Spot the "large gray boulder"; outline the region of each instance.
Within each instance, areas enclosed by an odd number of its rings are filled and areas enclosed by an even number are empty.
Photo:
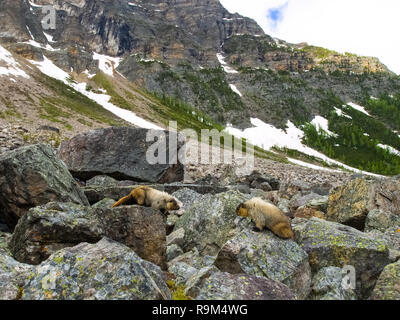
[[[205,280],[195,300],[294,300],[295,298],[293,294],[287,286],[277,281],[271,280],[266,278],[242,274],[233,274],[221,272],[213,273],[209,278]]]
[[[352,266],[355,268],[357,283],[356,293],[359,298],[364,298],[368,297],[374,286],[377,279],[385,266],[390,263],[388,248],[384,241],[370,237],[366,234],[348,226],[315,218],[309,220],[296,218],[292,224],[295,235],[295,241],[308,253],[310,265],[313,272],[317,272],[321,269],[326,267],[335,266],[341,268],[345,266]]]
[[[12,253],[14,258],[21,262],[37,265],[48,258],[53,253],[63,248],[74,246],[82,242],[87,242],[94,243],[98,241],[102,238],[103,229],[96,219],[94,214],[90,212],[88,207],[71,203],[64,203],[52,202],[42,206],[33,208],[19,220],[11,239],[9,247]]]
[[[180,219],[176,222],[174,231],[183,228],[185,232],[184,239],[184,243],[182,249],[186,252],[196,247],[201,255],[216,255],[227,240],[233,236],[236,225],[234,220],[237,218],[236,211],[237,206],[242,202],[248,200],[249,196],[246,196],[234,190],[218,194],[207,194],[203,195],[197,194],[190,190],[183,190],[174,194],[184,203],[184,213]],[[187,195],[183,195],[184,191]]]
[[[269,279],[278,281],[288,286],[299,299],[303,299],[307,297],[310,291],[311,277],[311,271],[307,254],[296,242],[289,240],[282,240],[269,231],[260,232],[256,232],[246,229],[237,234],[234,238],[228,241],[222,248],[218,254],[215,264],[221,271],[237,274],[243,273],[255,276],[265,277]]]
[[[23,288],[22,299],[27,300],[148,300],[168,300],[172,298],[161,270],[158,266],[143,260],[131,249],[117,242],[104,238],[95,244],[82,243],[74,247],[61,250],[50,256],[48,260],[37,266],[29,276]]]
[[[146,142],[146,137],[149,130],[140,128],[124,127],[110,127],[112,128],[99,129],[93,130],[76,136],[67,142],[62,143],[58,153],[60,157],[66,164],[74,177],[84,180],[88,180],[98,175],[107,175],[119,180],[132,180],[140,182],[161,183],[165,183],[179,181],[183,181],[184,177],[184,166],[178,160],[176,164],[150,164],[147,160],[146,155],[150,148],[158,140]],[[178,142],[176,150],[169,150],[169,137],[176,139],[176,133],[172,134],[166,131],[157,131],[157,134],[165,135],[166,147],[166,160],[177,156],[178,152],[183,146],[183,142]]]
[[[8,226],[13,229],[19,220],[30,208],[45,204],[52,201],[71,202],[79,204],[88,205],[88,201],[86,197],[77,185],[64,163],[57,158],[50,146],[40,144],[20,148],[0,154],[0,214]]]
[[[139,206],[126,206],[115,208],[93,208],[66,203],[50,203],[44,206],[33,208],[20,220],[16,227],[10,243],[10,250],[18,261],[34,264],[39,264],[51,255],[62,248],[74,246],[82,242],[96,243],[104,236],[124,244],[132,249],[142,258],[156,264],[165,269],[166,265],[166,228],[165,217],[157,210],[151,208]]]
[[[369,213],[375,209],[379,209],[385,212],[390,212],[396,215],[400,214],[400,183],[394,179],[386,179],[382,181],[367,180],[363,178],[357,178],[344,185],[331,190],[329,197],[329,203],[327,215],[328,220],[348,225],[360,230],[364,230],[366,220]]]

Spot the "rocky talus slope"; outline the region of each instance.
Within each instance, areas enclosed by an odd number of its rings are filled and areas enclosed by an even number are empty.
[[[204,174],[199,170],[188,179],[187,169],[184,165],[159,167],[138,161],[145,151],[142,140],[136,139],[144,129],[108,128],[87,132],[94,144],[91,155],[74,143],[74,138],[56,150],[45,144],[28,145],[0,153],[0,299],[68,299],[72,300],[93,299],[99,300],[116,299],[186,299],[315,300],[400,299],[399,261],[400,257],[400,181],[396,178],[380,179],[364,176],[320,176],[320,172],[298,172],[294,180],[295,167],[286,166],[287,180],[279,168],[270,174],[268,165],[261,171],[239,177],[232,166],[216,168]],[[236,216],[237,205],[253,197],[260,197],[278,206],[290,218],[295,240],[283,240],[268,230],[255,231],[253,221]],[[164,214],[154,209],[135,205],[110,208],[114,202],[142,183],[172,194],[184,204],[180,211]],[[169,173],[160,181],[144,178],[111,176],[107,166],[109,159],[101,155],[102,150],[115,150],[107,155],[123,167],[150,172],[155,169]],[[354,286],[344,285],[350,283],[343,268],[354,267]],[[125,139],[131,143],[135,160],[125,157]],[[177,174],[186,168],[186,181]],[[73,162],[67,155],[70,149],[75,151]],[[85,167],[95,174],[84,177]],[[309,181],[305,176],[320,177]]]

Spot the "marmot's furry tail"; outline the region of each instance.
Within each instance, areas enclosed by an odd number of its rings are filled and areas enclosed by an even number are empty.
[[[152,207],[153,209],[164,210],[178,210],[182,207],[182,203],[177,199],[165,192],[160,191],[146,186],[140,186],[131,191],[131,192],[128,196],[124,197],[119,200],[112,206],[113,208],[121,205],[134,204],[142,205]]]
[[[261,231],[266,227],[266,228],[270,229],[273,233],[282,238],[287,239],[287,238],[294,239],[294,235],[291,226],[290,219],[277,207],[269,203],[264,201],[260,198],[254,198],[250,200],[239,205],[236,211],[239,216],[251,218],[255,223],[257,228]]]

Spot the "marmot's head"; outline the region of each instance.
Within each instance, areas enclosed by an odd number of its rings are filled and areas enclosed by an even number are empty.
[[[167,202],[166,207],[166,209],[171,211],[178,210],[182,207],[182,203],[178,200],[174,198],[170,198]]]
[[[249,216],[248,209],[245,203],[241,203],[237,208],[236,210],[236,214],[239,216],[243,217],[247,217]]]
[[[277,235],[282,238],[286,239],[290,239],[294,240],[294,234],[289,221],[286,223],[280,223],[274,227],[274,230]]]

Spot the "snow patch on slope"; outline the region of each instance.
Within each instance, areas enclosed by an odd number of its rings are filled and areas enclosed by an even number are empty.
[[[328,120],[321,116],[317,116],[310,122],[318,129],[316,130],[320,129],[324,131],[330,135],[332,136],[336,136],[338,135],[334,133],[330,131],[329,132],[328,124]]]
[[[12,76],[23,77],[28,79],[30,78],[28,74],[26,74],[23,70],[18,67],[20,67],[19,63],[15,60],[10,52],[1,46],[0,47],[0,63],[4,63],[6,64],[5,68],[4,66],[0,66],[0,76]]]
[[[219,53],[216,54],[218,55],[216,55],[219,62],[223,68],[226,73],[228,73],[235,74],[239,72],[228,66],[228,65],[225,61],[223,55]]]
[[[279,129],[256,118],[251,118],[251,123],[254,127],[243,130],[234,128],[230,125],[227,126],[226,131],[231,134],[239,138],[244,138],[254,145],[260,147],[265,150],[269,150],[275,146],[279,148],[286,148],[296,150],[308,155],[318,158],[330,164],[340,166],[350,171],[366,174],[368,175],[380,177],[381,176],[353,168],[330,158],[323,154],[303,144],[302,140],[304,136],[304,132],[298,128],[288,119],[286,131]],[[325,169],[327,168],[317,167],[320,168]]]
[[[52,61],[45,57],[44,58],[43,62],[29,61],[33,64],[38,67],[39,70],[45,74],[58,80],[63,81],[67,85],[86,96],[90,99],[96,102],[104,108],[109,111],[121,118],[139,127],[158,130],[163,130],[162,128],[154,124],[139,117],[134,113],[128,110],[123,109],[116,106],[109,102],[111,97],[106,94],[100,94],[89,91],[86,90],[87,83],[77,83],[69,81],[70,75],[55,65]]]
[[[121,61],[121,58],[112,57],[100,54],[94,52],[93,55],[93,59],[99,61],[99,69],[105,73],[106,74],[112,76],[114,75],[114,70],[117,69],[117,68]]]
[[[348,105],[354,109],[355,109],[367,115],[367,116],[371,116],[365,109],[365,108],[361,106],[351,102],[346,104]]]
[[[235,85],[231,84],[229,84],[229,85],[232,90],[233,91],[239,95],[241,97],[243,96],[240,91],[239,91]]]

